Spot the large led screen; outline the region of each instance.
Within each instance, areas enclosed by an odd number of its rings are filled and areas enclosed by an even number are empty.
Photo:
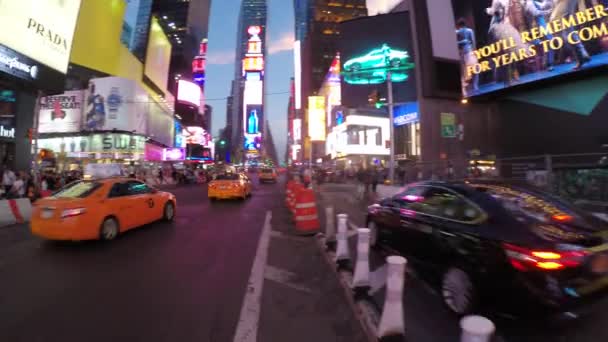
[[[340,24],[341,38],[339,42],[340,59],[342,64],[342,82],[341,87],[342,105],[350,107],[368,106],[370,95],[376,93],[381,98],[387,98],[387,79],[390,72],[393,88],[394,102],[416,101],[416,87],[414,67],[414,50],[411,35],[409,12],[400,12],[369,17],[365,17],[347,21]]]
[[[458,45],[461,67],[461,81],[463,95],[467,97],[488,93],[521,84],[528,83],[607,64],[608,60],[608,16],[607,1],[553,0],[496,0],[484,2],[469,0],[452,0],[456,24],[455,37]]]
[[[166,88],[168,83],[169,69],[170,64],[172,47],[169,40],[163,30],[156,17],[153,17],[151,23],[146,57],[144,74],[158,87],[162,90]]]

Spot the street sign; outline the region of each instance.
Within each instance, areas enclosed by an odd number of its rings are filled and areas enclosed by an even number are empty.
[[[455,138],[457,134],[456,125],[456,119],[455,114],[451,113],[440,113],[441,133],[442,138]]]
[[[407,160],[408,158],[407,159],[407,154],[396,154],[395,156],[396,160]]]

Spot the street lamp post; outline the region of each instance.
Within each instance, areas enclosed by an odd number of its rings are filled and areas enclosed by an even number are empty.
[[[389,159],[389,179],[392,185],[394,184],[395,162],[395,156],[394,149],[395,151],[394,134],[394,105],[393,101],[392,78],[391,71],[387,71],[387,94],[389,118],[389,140],[390,144]]]

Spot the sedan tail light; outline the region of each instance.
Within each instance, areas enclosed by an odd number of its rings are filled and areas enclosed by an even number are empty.
[[[519,271],[540,270],[559,270],[570,267],[576,267],[582,264],[588,252],[580,250],[559,251],[539,250],[534,250],[511,244],[504,243],[503,247],[512,266]]]
[[[75,208],[71,209],[67,209],[63,210],[62,215],[61,213],[61,218],[64,218],[76,216],[84,214],[86,211],[86,209],[84,208]]]

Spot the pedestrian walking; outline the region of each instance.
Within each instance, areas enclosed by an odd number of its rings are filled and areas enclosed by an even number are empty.
[[[382,173],[380,172],[375,168],[373,169],[372,169],[370,173],[371,185],[371,189],[373,193],[376,193],[378,183],[379,183],[381,177],[383,179]]]
[[[20,198],[25,196],[25,183],[23,175],[20,172],[17,176],[15,181],[14,181],[9,194],[10,198]]]
[[[5,168],[2,173],[2,185],[4,189],[5,196],[9,195],[15,181],[16,181],[16,177],[14,172],[7,168]]]

